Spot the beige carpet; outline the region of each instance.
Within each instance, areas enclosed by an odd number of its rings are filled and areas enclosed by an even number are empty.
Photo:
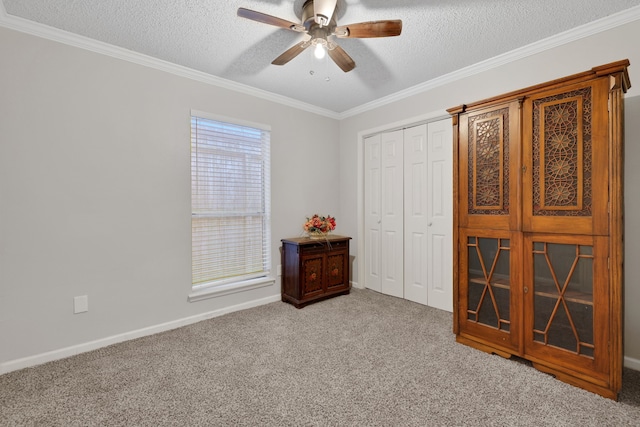
[[[455,343],[451,330],[452,314],[366,290],[355,290],[350,294],[298,309],[279,302],[231,314],[164,333],[119,344],[85,354],[0,376],[0,426],[285,426],[289,425],[324,426],[640,426],[640,372],[625,370],[623,390],[618,403],[561,382],[518,361],[502,359]]]

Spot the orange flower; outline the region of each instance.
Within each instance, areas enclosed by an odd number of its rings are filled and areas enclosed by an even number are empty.
[[[303,224],[303,228],[305,232],[317,232],[326,233],[335,229],[336,227],[336,222],[335,218],[329,215],[325,216],[321,216],[315,213],[312,217],[307,217],[307,221]]]

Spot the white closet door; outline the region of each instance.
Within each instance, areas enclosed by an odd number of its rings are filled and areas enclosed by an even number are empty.
[[[403,298],[404,293],[403,278],[404,263],[403,248],[403,228],[404,224],[403,205],[403,130],[381,134],[382,154],[382,198],[381,239],[380,246],[382,270],[381,283],[381,293]]]
[[[427,252],[428,296],[428,305],[434,307],[448,311],[453,311],[453,287],[452,268],[453,253],[452,236],[453,195],[452,148],[452,128],[450,120],[444,120],[427,124],[428,150],[428,191],[429,197],[427,205],[428,216],[427,231],[428,248]]]
[[[403,130],[379,134],[365,139],[364,220],[365,273],[364,286],[370,289],[452,312],[452,190],[452,129],[449,119]]]
[[[421,125],[405,129],[404,134],[404,259],[404,295],[405,299],[426,305],[428,304],[428,237],[427,233],[429,220],[428,215],[428,204],[427,125]]]
[[[364,236],[365,248],[364,261],[365,269],[364,286],[381,293],[381,254],[380,250],[381,238],[381,197],[382,193],[381,188],[382,179],[381,170],[381,135],[376,135],[371,137],[366,138],[364,142],[364,171],[365,175],[364,184]]]

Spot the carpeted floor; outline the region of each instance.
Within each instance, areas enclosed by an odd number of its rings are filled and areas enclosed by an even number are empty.
[[[325,426],[640,426],[640,372],[625,370],[620,402],[615,402],[561,382],[517,360],[507,360],[457,344],[451,331],[452,314],[357,288],[351,294],[324,301],[299,310],[279,302],[231,314],[156,335],[122,343],[77,356],[0,376],[0,426],[285,426],[290,425]]]

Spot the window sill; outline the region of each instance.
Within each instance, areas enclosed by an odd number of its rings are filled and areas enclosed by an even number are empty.
[[[235,293],[259,288],[273,285],[275,283],[275,279],[271,277],[261,277],[259,278],[238,282],[230,283],[222,285],[217,285],[195,291],[194,291],[188,295],[188,302],[194,302],[206,299],[224,296]]]

